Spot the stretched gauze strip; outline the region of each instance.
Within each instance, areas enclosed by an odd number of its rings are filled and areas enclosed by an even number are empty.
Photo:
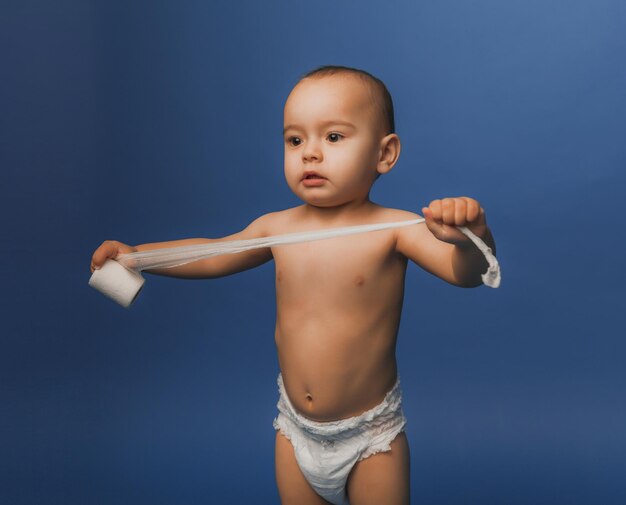
[[[113,268],[95,270],[89,284],[124,306],[129,306],[135,298],[143,283],[138,285],[137,275],[139,271],[161,268],[169,268],[223,254],[232,254],[255,249],[307,242],[407,226],[423,223],[426,219],[420,218],[414,220],[337,228],[315,231],[301,232],[250,239],[217,242],[136,252],[118,256],[115,261],[124,269],[115,268],[116,273],[113,281]],[[487,272],[481,276],[485,285],[496,288],[500,283],[500,272],[498,263],[491,250],[481,239],[465,227],[459,227],[460,231],[466,235],[481,251],[487,259],[489,266]],[[124,291],[117,284],[128,283],[128,288],[133,293],[126,293],[120,298],[120,292]],[[128,270],[127,275],[122,270]],[[113,286],[116,292],[111,292]]]

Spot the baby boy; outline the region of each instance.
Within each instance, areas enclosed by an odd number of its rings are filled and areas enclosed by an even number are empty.
[[[214,278],[249,269],[274,259],[276,275],[277,316],[275,338],[280,368],[278,414],[276,420],[275,465],[278,489],[283,505],[334,504],[371,505],[409,504],[409,455],[395,353],[396,341],[402,306],[405,275],[408,259],[449,283],[464,287],[478,286],[488,265],[482,254],[455,226],[466,226],[495,251],[493,239],[485,221],[484,211],[476,200],[466,197],[436,199],[422,210],[426,226],[421,224],[339,238],[213,257],[173,268],[148,270],[155,274],[186,278]],[[106,241],[93,253],[91,270],[122,253],[227,240],[245,239],[355,225],[401,221],[419,218],[416,213],[379,206],[370,200],[369,193],[377,177],[392,170],[400,155],[400,141],[395,132],[392,100],[383,82],[363,71],[344,67],[323,67],[307,74],[292,90],[284,107],[284,170],[288,187],[304,202],[301,206],[261,216],[239,233],[219,239],[202,238],[129,246],[116,241]]]

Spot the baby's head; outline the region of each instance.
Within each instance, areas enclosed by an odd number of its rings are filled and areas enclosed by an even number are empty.
[[[292,90],[285,104],[284,116],[285,173],[289,186],[295,194],[308,203],[317,206],[330,207],[363,200],[368,197],[370,188],[378,176],[391,170],[397,159],[400,151],[400,143],[395,131],[392,98],[383,82],[366,72],[346,67],[329,66],[320,68],[306,74]]]
[[[351,77],[358,80],[364,85],[365,89],[369,94],[374,115],[371,120],[382,127],[385,134],[395,133],[395,128],[394,111],[392,98],[385,84],[381,80],[369,73],[363,70],[342,66],[323,66],[309,72],[300,79],[299,83],[306,79],[321,79],[327,77],[337,76],[342,77]]]

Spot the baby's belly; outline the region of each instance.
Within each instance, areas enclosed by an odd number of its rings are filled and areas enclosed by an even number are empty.
[[[293,406],[303,415],[313,420],[324,421],[340,419],[357,415],[377,405],[392,388],[397,377],[395,354],[396,337],[401,313],[406,262],[393,252],[391,237],[361,238],[344,243],[320,242],[311,247],[298,246],[275,250],[277,308],[276,341],[280,366],[286,391]]]
[[[329,421],[355,416],[379,404],[395,383],[397,376],[395,355],[396,327],[380,328],[364,333],[354,332],[354,328],[342,328],[336,324],[330,329],[316,320],[314,325],[301,324],[299,331],[283,332],[277,325],[276,340],[280,366],[286,391],[294,408],[308,418],[319,421]]]

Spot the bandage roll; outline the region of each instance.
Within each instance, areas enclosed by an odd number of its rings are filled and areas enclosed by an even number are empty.
[[[89,281],[89,285],[116,302],[126,308],[130,306],[138,295],[144,284],[145,280],[139,272],[127,269],[116,261],[110,259],[105,261],[101,268],[94,270]]]

